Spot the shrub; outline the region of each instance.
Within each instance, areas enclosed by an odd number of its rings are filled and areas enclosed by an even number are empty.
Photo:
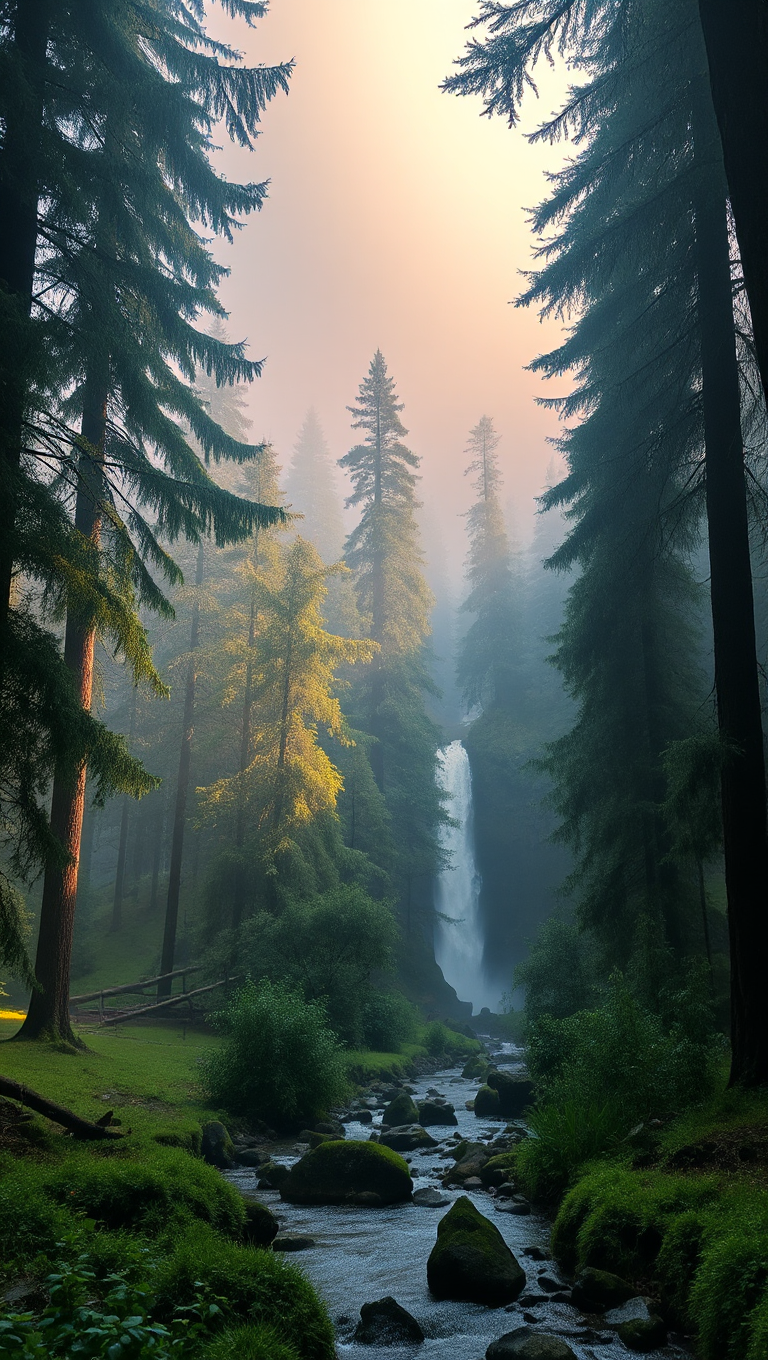
[[[3,1248],[1,1270],[5,1266],[22,1265],[41,1253],[50,1253],[58,1242],[72,1230],[72,1225],[62,1210],[56,1207],[46,1195],[40,1183],[40,1169],[27,1163],[17,1167],[8,1159],[3,1159],[0,1169],[0,1239]]]
[[[179,1304],[190,1303],[199,1295],[221,1306],[228,1320],[261,1323],[274,1329],[287,1347],[293,1348],[300,1360],[335,1360],[333,1331],[326,1309],[303,1274],[296,1268],[272,1253],[224,1242],[203,1224],[196,1226],[174,1245],[171,1254],[159,1264],[154,1281],[160,1318],[170,1316]]]
[[[89,1150],[73,1151],[62,1165],[46,1175],[43,1187],[51,1197],[75,1212],[92,1219],[110,1229],[124,1228],[155,1234],[166,1228],[170,1217],[199,1219],[232,1236],[240,1237],[245,1219],[245,1211],[241,1197],[214,1169],[178,1150],[158,1147],[146,1151],[140,1160],[114,1156],[102,1157]]]
[[[752,1346],[753,1353],[756,1344],[751,1323],[761,1320],[751,1316],[764,1303],[768,1281],[768,1216],[764,1213],[745,1220],[742,1214],[726,1226],[726,1230],[712,1234],[703,1249],[690,1294],[690,1311],[697,1327],[699,1345],[703,1360],[743,1360]]]
[[[342,1051],[320,1005],[310,1002],[284,984],[275,984],[265,980],[258,984],[248,983],[234,995],[227,1009],[218,1015],[217,1021],[227,1037],[221,1050],[208,1054],[203,1063],[203,1082],[211,1098],[230,1112],[286,1128],[314,1121],[332,1105],[345,1097],[347,1086]]]
[[[573,1100],[558,1104],[546,1104],[527,1117],[533,1136],[520,1145],[517,1155],[517,1174],[522,1187],[533,1199],[559,1196],[566,1190],[574,1170],[611,1146],[624,1130],[625,1124],[615,1104],[582,1103]]]
[[[363,1038],[366,1048],[379,1052],[399,1052],[402,1044],[413,1039],[417,1031],[418,1017],[416,1010],[401,993],[373,991],[365,1003],[362,1011]]]
[[[515,968],[515,985],[526,988],[525,1015],[528,1023],[546,1015],[563,1018],[591,1007],[596,1000],[594,949],[586,936],[573,925],[558,917],[551,917],[543,923],[531,947],[529,957]]]

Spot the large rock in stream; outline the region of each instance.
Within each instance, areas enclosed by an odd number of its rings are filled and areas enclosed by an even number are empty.
[[[534,1100],[534,1086],[529,1078],[492,1069],[486,1076],[486,1086],[497,1092],[499,1103],[499,1113],[505,1118],[518,1119]]]
[[[469,1301],[496,1307],[513,1302],[525,1286],[525,1273],[493,1223],[482,1215],[466,1196],[461,1196],[438,1224],[437,1241],[428,1259],[427,1274],[429,1289],[436,1298]]]
[[[291,1203],[304,1204],[356,1204],[375,1207],[410,1200],[413,1187],[406,1161],[392,1150],[377,1143],[350,1140],[324,1143],[301,1158],[293,1167],[280,1188],[281,1198]]]
[[[397,1094],[386,1107],[382,1116],[382,1125],[391,1127],[415,1124],[419,1123],[419,1112],[412,1098],[406,1091]]]
[[[424,1333],[418,1321],[390,1296],[364,1305],[361,1309],[361,1320],[353,1336],[357,1343],[379,1345],[419,1345],[424,1339]]]
[[[438,1145],[436,1140],[419,1124],[409,1124],[386,1129],[379,1135],[379,1144],[399,1152],[412,1151],[432,1148]]]
[[[626,1281],[609,1272],[587,1266],[577,1276],[572,1290],[571,1301],[580,1311],[588,1313],[599,1313],[618,1308],[629,1300],[638,1297],[639,1291]]]
[[[534,1333],[527,1325],[504,1335],[490,1345],[486,1352],[486,1360],[577,1360],[574,1351],[562,1338],[544,1333]]]

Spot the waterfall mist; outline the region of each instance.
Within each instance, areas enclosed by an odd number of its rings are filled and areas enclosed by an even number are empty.
[[[450,864],[439,874],[435,894],[435,906],[438,913],[434,935],[435,958],[446,980],[456,991],[460,1000],[472,1002],[475,1013],[485,1006],[495,1011],[499,1006],[499,991],[487,978],[483,967],[484,939],[479,907],[481,881],[475,865],[473,824],[472,785],[468,755],[461,741],[456,740],[438,753],[438,779],[446,795],[447,811],[457,825],[441,828],[441,844],[450,856]]]

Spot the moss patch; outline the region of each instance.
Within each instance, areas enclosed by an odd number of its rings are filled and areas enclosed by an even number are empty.
[[[497,1228],[479,1212],[467,1197],[461,1196],[441,1220],[437,1229],[437,1240],[428,1260],[427,1275],[429,1287],[435,1297],[469,1301],[497,1307],[512,1302],[521,1292],[525,1283],[525,1274]]]
[[[395,1151],[376,1143],[351,1140],[328,1142],[309,1152],[295,1164],[280,1190],[282,1198],[292,1203],[319,1204],[360,1203],[373,1205],[398,1203],[410,1198],[412,1186],[408,1164]]]

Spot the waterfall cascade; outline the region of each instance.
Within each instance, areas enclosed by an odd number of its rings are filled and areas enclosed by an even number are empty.
[[[461,741],[456,740],[438,753],[438,778],[446,797],[447,811],[457,825],[441,829],[441,844],[450,856],[450,863],[438,876],[435,895],[435,908],[440,914],[435,924],[435,958],[446,980],[456,991],[461,1000],[471,1001],[475,1012],[487,1005],[492,1011],[498,1008],[499,994],[486,977],[483,964],[484,943],[479,904],[481,881],[475,865],[471,775],[468,755]]]

